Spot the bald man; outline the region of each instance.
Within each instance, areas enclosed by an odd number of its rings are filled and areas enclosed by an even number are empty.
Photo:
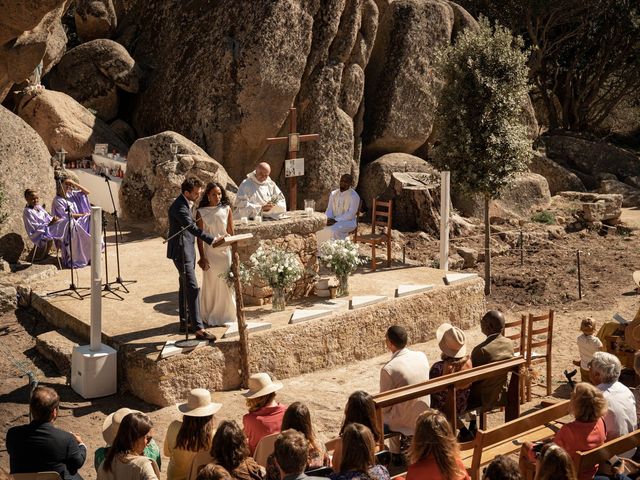
[[[280,214],[286,211],[286,202],[284,196],[281,191],[275,183],[270,177],[271,168],[268,163],[262,162],[257,165],[254,171],[248,174],[246,178],[242,181],[238,190],[234,207],[234,218],[238,219],[242,217],[253,218],[260,215],[275,218]]]

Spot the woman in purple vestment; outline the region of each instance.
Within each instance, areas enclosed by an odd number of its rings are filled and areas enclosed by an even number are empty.
[[[23,220],[26,232],[30,239],[37,248],[44,249],[44,255],[48,254],[52,240],[60,240],[64,229],[57,217],[52,217],[39,202],[39,194],[34,190],[28,189],[24,191],[24,196],[27,203],[23,211]]]
[[[63,238],[62,260],[65,266],[71,266],[71,253],[73,258],[73,268],[80,268],[89,264],[91,256],[90,218],[91,208],[88,197],[90,193],[87,189],[69,178],[57,182],[57,194],[53,201],[53,214],[65,221],[65,230]]]

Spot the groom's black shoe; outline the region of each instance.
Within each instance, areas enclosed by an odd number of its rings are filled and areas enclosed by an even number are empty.
[[[216,336],[210,333],[205,330],[201,330],[197,332],[196,332],[195,336],[197,340],[202,340],[207,341],[214,342],[218,339],[217,338]]]

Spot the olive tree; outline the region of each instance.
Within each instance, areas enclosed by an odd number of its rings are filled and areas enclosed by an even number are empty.
[[[442,82],[437,113],[438,138],[439,144],[434,150],[434,164],[442,170],[450,170],[453,183],[466,192],[483,195],[485,205],[485,293],[490,295],[491,287],[490,235],[489,210],[491,200],[499,197],[501,190],[510,185],[516,173],[525,169],[531,154],[531,145],[524,120],[523,107],[528,98],[528,83],[527,54],[519,37],[514,37],[508,29],[497,25],[493,28],[487,19],[481,17],[478,29],[468,29],[458,37],[455,43],[439,51],[436,60],[438,75]]]

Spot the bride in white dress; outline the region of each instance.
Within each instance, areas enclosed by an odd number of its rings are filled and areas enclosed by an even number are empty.
[[[213,248],[198,238],[197,242],[200,259],[197,264],[203,269],[202,286],[199,298],[202,321],[212,326],[221,326],[228,322],[236,322],[236,302],[234,289],[228,285],[225,279],[220,277],[226,275],[231,265],[231,247],[223,247]],[[233,225],[231,209],[224,190],[218,183],[208,183],[197,211],[196,220],[198,227],[214,237],[218,237],[233,233]]]

